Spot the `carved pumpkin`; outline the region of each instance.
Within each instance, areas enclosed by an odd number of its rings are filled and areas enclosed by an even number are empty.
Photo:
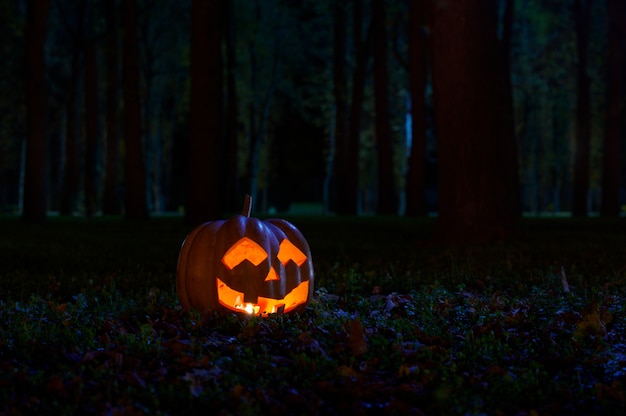
[[[184,309],[194,308],[201,311],[217,310],[266,316],[270,313],[284,313],[304,310],[313,293],[314,274],[310,250],[307,242],[297,228],[287,221],[280,219],[261,220],[250,217],[250,199],[247,195],[243,214],[230,219],[204,223],[193,230],[183,242],[178,259],[176,290],[180,301]]]

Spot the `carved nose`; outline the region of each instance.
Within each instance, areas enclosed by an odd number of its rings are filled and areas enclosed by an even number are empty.
[[[280,280],[280,278],[274,267],[270,267],[270,269],[265,279],[266,282],[274,280]]]

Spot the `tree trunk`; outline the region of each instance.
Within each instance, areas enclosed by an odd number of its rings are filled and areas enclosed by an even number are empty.
[[[60,192],[59,213],[62,215],[72,215],[76,209],[79,177],[80,178],[77,157],[77,121],[76,96],[77,92],[75,87],[70,86],[69,91],[70,96],[66,105],[65,136],[65,142],[63,148],[63,163]],[[70,80],[70,84],[76,84],[77,77]]]
[[[408,164],[408,169],[406,181],[406,216],[424,216],[427,212],[425,194],[426,131],[426,116],[425,93],[427,78],[427,58],[426,41],[424,31],[426,25],[425,6],[425,0],[414,0],[410,2],[409,29],[408,37],[409,47],[409,80],[411,107],[411,147]]]
[[[267,204],[265,197],[267,190],[262,193],[263,198],[256,198],[259,186],[260,164],[260,152],[266,135],[272,102],[278,81],[279,51],[278,26],[276,26],[276,36],[272,52],[272,60],[267,89],[263,94],[259,93],[260,88],[258,80],[258,72],[263,64],[258,64],[257,55],[260,49],[253,38],[248,44],[248,49],[250,64],[250,90],[252,94],[249,104],[248,112],[249,122],[249,144],[247,168],[247,187],[246,191],[253,199],[261,202],[257,207],[261,206],[260,210],[264,211]],[[254,5],[256,18],[260,20],[262,8],[260,0],[255,0]]]
[[[348,117],[346,51],[346,45],[347,39],[346,35],[347,15],[346,9],[347,5],[343,2],[337,1],[334,6],[333,51],[333,85],[335,114],[334,127],[335,155],[335,179],[336,213],[341,214],[354,214],[356,207],[350,206],[349,194],[356,193],[356,189],[348,189],[349,164]]]
[[[76,103],[78,92],[78,82],[79,78],[78,69],[78,56],[79,54],[78,45],[75,44],[72,59],[67,101],[66,108],[66,121],[63,165],[61,183],[61,190],[59,212],[63,215],[72,215],[76,209],[80,174],[78,165],[77,146],[77,107]]]
[[[163,211],[163,148],[162,142],[163,126],[163,117],[162,112],[163,104],[164,78],[156,75],[163,71],[159,64],[157,56],[158,43],[148,43],[144,49],[144,62],[142,66],[143,82],[143,96],[144,100],[143,111],[144,116],[142,129],[144,142],[146,169],[146,186],[148,197],[148,207],[153,211]]]
[[[354,49],[356,52],[356,59],[352,77],[352,93],[350,106],[347,156],[346,188],[354,191],[346,194],[346,203],[348,207],[353,207],[350,213],[357,214],[360,208],[359,199],[359,162],[361,127],[361,117],[363,109],[365,85],[372,42],[372,25],[368,27],[364,40],[362,27],[363,17],[363,0],[355,0],[353,4],[353,15],[354,25],[353,35]]]
[[[96,46],[93,40],[86,46],[85,55],[84,90],[85,98],[85,128],[86,142],[85,146],[84,177],[85,208],[87,217],[93,216],[95,212],[97,203],[96,186],[96,165],[97,143],[98,127],[97,119],[98,115],[97,100],[98,102],[97,93],[98,84]]]
[[[220,153],[221,129],[221,82],[222,78],[221,45],[221,31],[220,0],[192,0],[191,42],[191,65],[190,72],[191,80],[190,103],[190,138],[189,142],[186,216],[185,221],[193,226],[220,216],[220,160],[224,158]]]
[[[607,0],[608,24],[608,51],[606,97],[606,112],[602,172],[602,194],[601,215],[606,216],[618,216],[620,212],[619,190],[620,182],[619,160],[620,150],[620,140],[622,129],[621,124],[626,115],[624,110],[626,97],[624,93],[624,87],[625,63],[624,54],[626,54],[626,30],[624,26],[626,19],[626,5],[623,0]]]
[[[225,137],[228,158],[226,172],[226,178],[222,181],[225,183],[226,207],[229,211],[234,212],[239,208],[243,196],[241,192],[239,184],[240,180],[238,165],[238,160],[239,108],[238,104],[239,100],[236,78],[237,65],[236,42],[236,23],[234,1],[226,1],[224,13],[226,14],[225,20],[226,58],[226,85],[227,91]]]
[[[126,0],[122,1],[123,9],[123,65],[122,70],[125,125],[125,147],[126,151],[125,160],[125,219],[148,219],[148,214],[146,195],[146,178],[145,163],[142,146],[141,119],[141,113],[139,97],[139,80],[137,24],[138,20],[137,11],[137,0]]]
[[[384,0],[373,0],[372,9],[372,17],[374,48],[374,92],[376,119],[375,123],[378,169],[378,197],[377,214],[398,214],[398,202],[395,187],[393,153],[393,141],[389,117],[389,77],[387,60],[388,56],[388,51],[386,28],[386,16]]]
[[[514,20],[514,0],[505,0],[504,10],[500,25],[502,29],[502,34],[498,44],[496,62],[501,66],[496,69],[501,93],[496,97],[502,100],[500,106],[502,113],[499,119],[500,135],[504,140],[499,141],[503,158],[499,158],[503,174],[507,176],[504,181],[512,191],[505,194],[511,199],[507,202],[514,211],[517,218],[522,212],[520,189],[518,150],[515,132],[513,90],[511,76],[511,66],[510,59],[512,32]]]
[[[103,213],[107,215],[116,215],[120,213],[120,202],[118,174],[120,165],[119,154],[118,107],[119,103],[118,94],[118,73],[117,34],[118,24],[116,19],[117,13],[116,0],[105,0],[105,9],[106,32],[105,43],[106,76],[105,85],[106,107],[106,157],[104,181],[103,208]]]
[[[49,8],[49,1],[27,1],[27,17],[25,33],[26,60],[25,73],[26,99],[26,138],[27,136],[22,220],[26,222],[39,223],[45,221],[47,208],[46,181],[46,130],[47,120],[46,115],[45,60],[44,46]]]
[[[518,191],[511,182],[510,166],[507,149],[513,139],[503,129],[500,120],[507,115],[503,106],[505,92],[500,82],[503,78],[499,72],[503,70],[497,37],[497,1],[487,0],[477,3],[472,0],[459,0],[453,3],[432,2],[432,58],[433,86],[439,161],[439,216],[436,229],[438,239],[445,243],[463,243],[482,242],[505,239],[513,233],[518,212],[511,202],[515,198],[511,196]]]
[[[81,172],[79,166],[79,135],[80,127],[78,114],[79,110],[78,106],[80,86],[80,58],[83,51],[85,32],[85,12],[87,5],[86,0],[81,0],[77,5],[75,13],[63,9],[61,2],[57,4],[65,26],[67,35],[71,40],[72,50],[69,79],[69,87],[67,93],[64,153],[61,180],[61,191],[59,205],[59,212],[63,215],[71,215],[77,210]]]
[[[574,156],[573,189],[572,216],[588,216],[588,196],[590,176],[590,82],[587,69],[588,57],[588,47],[590,12],[590,0],[575,0],[575,10],[576,42],[578,59],[577,66],[577,91],[576,114],[576,130]]]

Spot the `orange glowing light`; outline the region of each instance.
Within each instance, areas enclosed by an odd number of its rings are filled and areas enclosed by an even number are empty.
[[[259,315],[264,315],[272,313],[282,312],[287,313],[307,301],[309,286],[309,281],[302,282],[282,299],[275,299],[263,297],[258,297],[256,304],[248,303],[243,303],[244,294],[231,288],[224,282],[216,277],[217,285],[217,296],[220,304],[225,307],[233,311],[238,312],[244,311],[250,314]]]
[[[264,249],[257,243],[247,237],[243,237],[231,246],[222,258],[222,262],[231,270],[245,260],[249,261],[256,266],[257,266],[268,257],[268,256]]]

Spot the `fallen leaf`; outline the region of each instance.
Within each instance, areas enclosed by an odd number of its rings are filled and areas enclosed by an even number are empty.
[[[583,318],[583,320],[576,324],[577,327],[574,333],[574,338],[580,339],[592,336],[602,338],[607,335],[605,324],[598,313],[590,313]]]
[[[338,367],[337,372],[339,376],[347,378],[356,379],[357,377],[357,372],[351,367],[344,365],[342,365]]]
[[[367,350],[367,342],[365,336],[365,332],[361,321],[357,318],[350,321],[349,334],[349,341],[348,341],[351,351],[354,356],[360,356],[364,354]]]

